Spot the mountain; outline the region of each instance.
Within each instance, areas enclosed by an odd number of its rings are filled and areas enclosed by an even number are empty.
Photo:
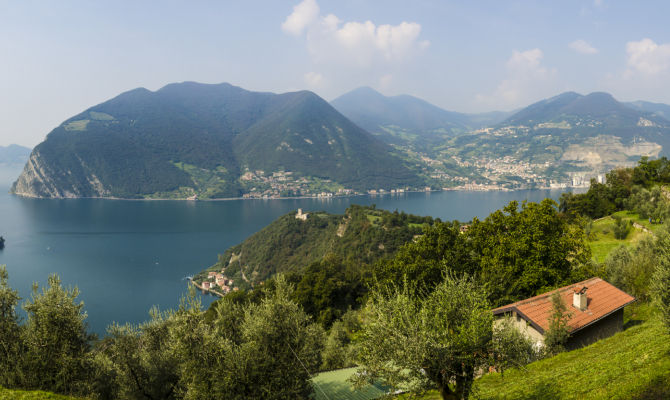
[[[635,109],[641,111],[647,112],[663,118],[670,121],[670,105],[665,104],[661,103],[655,103],[644,101],[635,101],[633,102],[624,103],[628,106]]]
[[[608,159],[613,162],[637,160],[641,156],[657,156],[661,154],[670,154],[670,121],[652,113],[633,108],[618,101],[608,93],[599,92],[583,95],[572,92],[567,92],[531,105],[513,115],[497,126],[497,134],[508,131],[518,138],[523,138],[524,145],[532,147],[534,142],[539,140],[545,148],[552,145],[560,147],[563,151],[561,158],[565,161],[585,161],[592,163]],[[605,168],[615,167],[610,165]]]
[[[142,88],[131,90],[68,119],[55,129],[34,149],[26,166],[13,187],[13,193],[26,196],[46,197],[199,198],[237,197],[250,192],[257,195],[310,194],[310,190],[364,189],[420,186],[423,181],[396,156],[391,148],[354,124],[315,94],[307,91],[279,94],[253,92],[225,83],[215,85],[186,82],[168,85],[154,92]]]
[[[545,128],[549,124],[563,124],[565,130],[578,131],[588,135],[606,129],[610,131],[614,130],[623,137],[632,137],[638,134],[648,134],[656,128],[664,129],[670,126],[670,121],[648,112],[634,109],[616,100],[609,93],[597,92],[586,95],[582,95],[572,92],[567,92],[557,96],[535,103],[523,109],[502,122],[502,126],[522,125],[540,129]]]
[[[32,149],[14,144],[6,146],[0,146],[0,165],[7,165],[24,164],[28,159]]]
[[[345,260],[350,259],[359,264],[363,263],[370,264],[381,258],[393,255],[401,245],[410,241],[417,235],[422,233],[424,224],[432,225],[434,221],[431,217],[423,217],[377,209],[373,206],[367,207],[353,205],[346,210],[344,215],[336,215],[323,212],[308,212],[304,219],[297,218],[297,212],[292,212],[279,218],[241,243],[228,249],[220,255],[218,263],[193,277],[198,284],[207,279],[209,272],[221,272],[236,283],[232,286],[249,287],[260,283],[277,273],[299,272],[314,262],[319,261],[328,254],[333,254]]]
[[[506,118],[510,114],[501,112],[496,112],[481,114],[466,114],[444,110],[421,99],[409,95],[385,96],[369,87],[361,87],[338,97],[330,102],[335,108],[354,122],[368,131],[379,135],[388,141],[411,140],[415,137],[423,139],[439,138],[445,136],[452,136],[499,122]]]
[[[481,131],[452,138],[436,150],[438,160],[456,159],[458,165],[474,165],[471,160],[478,160],[478,166],[473,167],[481,177],[477,180],[486,184],[502,184],[506,187],[546,187],[552,184],[580,185],[614,168],[633,165],[643,156],[656,157],[670,154],[670,122],[657,114],[618,101],[608,93],[598,92],[584,95],[573,92],[567,92],[529,105],[500,122]]]

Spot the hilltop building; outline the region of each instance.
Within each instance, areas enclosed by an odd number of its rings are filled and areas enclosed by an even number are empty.
[[[596,277],[578,283],[557,289],[564,303],[568,305],[567,312],[571,317],[568,322],[570,336],[566,345],[569,350],[585,346],[623,330],[623,308],[636,300],[634,297],[624,292],[602,279]],[[493,310],[494,316],[498,318],[511,317],[515,327],[535,341],[538,346],[544,346],[544,336],[549,327],[549,320],[553,311],[551,296],[556,292],[552,291],[534,297],[497,308]]]
[[[307,218],[309,214],[307,213],[303,213],[302,209],[300,208],[299,208],[296,214],[295,218],[298,219],[303,220],[303,221],[307,220]]]

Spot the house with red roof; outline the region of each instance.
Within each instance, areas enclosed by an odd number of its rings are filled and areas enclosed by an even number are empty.
[[[623,330],[623,308],[636,300],[633,296],[626,293],[600,278],[595,277],[578,283],[557,289],[563,301],[567,307],[567,312],[570,316],[568,323],[570,334],[566,348],[573,349],[587,345]],[[533,340],[541,347],[544,343],[544,336],[549,327],[549,322],[553,309],[551,297],[557,290],[507,305],[491,310],[496,318],[511,317],[514,326]]]

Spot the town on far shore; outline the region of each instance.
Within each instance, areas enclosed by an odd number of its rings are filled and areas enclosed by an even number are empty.
[[[455,178],[434,171],[430,176],[434,181],[429,185],[417,187],[375,188],[359,191],[345,187],[329,179],[301,176],[290,171],[278,171],[267,173],[263,170],[249,171],[245,172],[240,179],[249,191],[241,197],[245,199],[269,199],[295,197],[328,198],[361,195],[396,195],[411,192],[424,192],[453,190],[474,191],[505,191],[529,189],[547,189],[588,188],[592,179],[599,183],[605,183],[605,173],[574,173],[564,179],[550,179],[537,174],[526,175],[516,170],[507,170],[510,165],[515,164],[515,168],[524,168],[506,159],[504,163],[489,162],[484,165],[490,172],[477,179],[470,177],[459,177]],[[510,182],[503,179],[497,180],[502,175],[513,175],[522,178],[517,182]]]

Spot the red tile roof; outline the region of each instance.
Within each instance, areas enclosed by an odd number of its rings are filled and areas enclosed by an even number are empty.
[[[571,285],[557,289],[567,307],[567,312],[572,315],[568,322],[569,329],[574,332],[583,328],[635,301],[634,297],[620,290],[602,279],[596,277]],[[549,328],[549,318],[552,313],[552,304],[551,297],[555,290],[531,298],[500,307],[492,310],[494,315],[515,311],[542,334]],[[586,287],[587,308],[582,311],[573,306],[573,293],[582,291]]]

